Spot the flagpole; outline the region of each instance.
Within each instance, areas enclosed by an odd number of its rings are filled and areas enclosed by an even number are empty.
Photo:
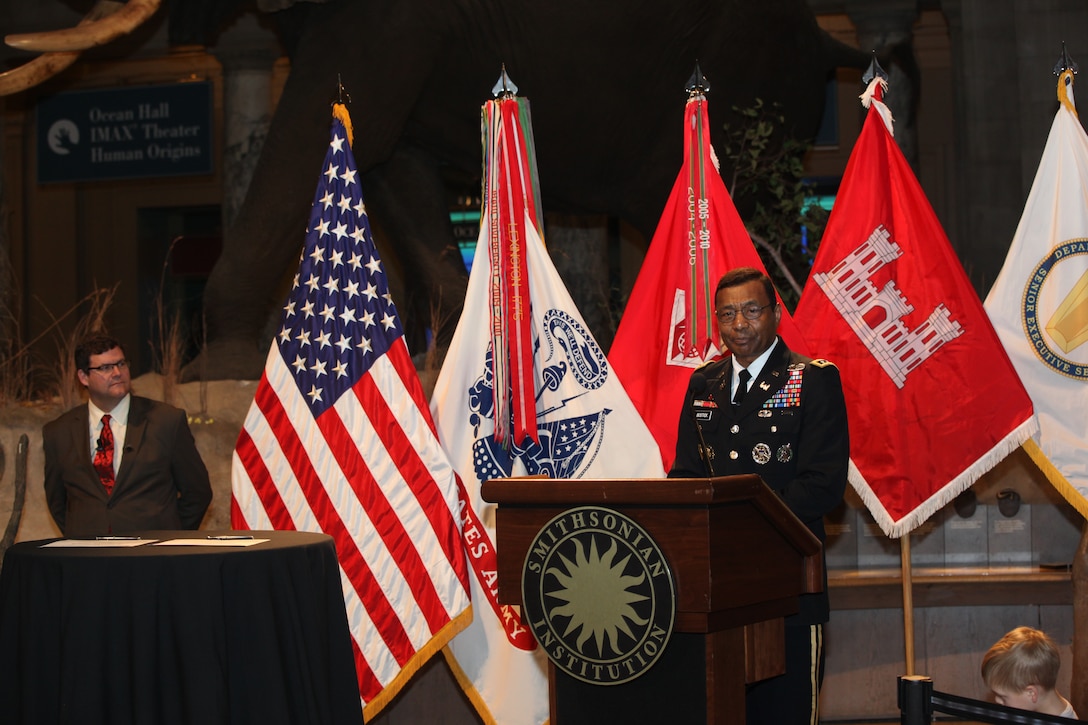
[[[1088,590],[1088,524],[1082,526],[1082,536],[1073,558],[1071,569],[1073,592],[1073,627],[1071,697],[1074,709],[1079,706],[1084,710],[1088,710],[1088,684],[1083,674],[1088,671],[1088,652],[1081,643],[1088,629],[1088,599],[1084,596]]]
[[[914,662],[914,626],[912,588],[912,571],[910,541],[910,533],[905,533],[900,540],[904,630],[905,663],[906,677],[915,675]]]

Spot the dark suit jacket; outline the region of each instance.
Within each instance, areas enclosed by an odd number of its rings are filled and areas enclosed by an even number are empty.
[[[680,418],[675,462],[669,477],[701,477],[709,474],[696,446],[699,441],[695,420],[699,421],[704,439],[713,456],[711,463],[715,475],[757,474],[823,543],[826,537],[822,518],[841,502],[847,481],[849,461],[849,440],[846,409],[838,368],[824,360],[815,361],[790,351],[780,339],[758,378],[754,380],[743,403],[735,407],[730,402],[732,363],[729,356],[699,368],[709,384],[703,392],[688,390]],[[825,576],[824,593],[802,596],[800,614],[787,620],[787,624],[814,624],[826,622],[829,615]]]
[[[92,464],[87,404],[77,406],[43,426],[43,445],[45,457],[45,493],[53,518],[65,536],[88,536],[149,530],[197,529],[212,498],[209,475],[197,449],[183,410],[157,401],[132,395],[123,454],[112,494],[107,495]]]

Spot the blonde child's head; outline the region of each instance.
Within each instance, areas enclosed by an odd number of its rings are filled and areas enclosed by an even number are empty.
[[[1046,693],[1055,689],[1060,667],[1060,653],[1055,643],[1044,632],[1028,627],[1019,627],[1009,632],[991,647],[982,659],[981,673],[986,685],[998,695],[1000,703],[1004,693],[1022,693],[1034,687]]]

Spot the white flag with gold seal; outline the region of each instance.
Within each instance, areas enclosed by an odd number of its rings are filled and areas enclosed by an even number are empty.
[[[1083,452],[1088,445],[1088,332],[1088,137],[1078,118],[1073,95],[1073,72],[1065,69],[1059,77],[1057,92],[1059,105],[1028,199],[1003,267],[985,301],[985,308],[1032,400],[1040,429],[1023,447],[1060,492],[1083,515],[1088,517],[1088,459]]]

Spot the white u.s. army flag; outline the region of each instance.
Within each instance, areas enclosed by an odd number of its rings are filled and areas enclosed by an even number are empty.
[[[1080,513],[1088,518],[1088,459],[1084,452],[1088,444],[1088,327],[1088,137],[1078,119],[1073,96],[1073,72],[1066,69],[1059,78],[1057,91],[1060,102],[1028,199],[1003,267],[985,302],[985,308],[1034,405],[1041,430],[1023,446],[1050,480]]]
[[[480,499],[480,485],[486,480],[514,475],[540,475],[550,478],[653,478],[665,475],[657,445],[585,324],[547,254],[537,222],[532,142],[527,106],[522,99],[504,98],[484,105],[485,153],[484,210],[464,307],[433,393],[431,405],[440,439],[464,484],[462,510],[465,547],[472,570],[473,623],[449,644],[451,669],[486,723],[506,725],[538,725],[549,718],[546,657],[515,608],[498,602],[495,574],[494,506]]]

